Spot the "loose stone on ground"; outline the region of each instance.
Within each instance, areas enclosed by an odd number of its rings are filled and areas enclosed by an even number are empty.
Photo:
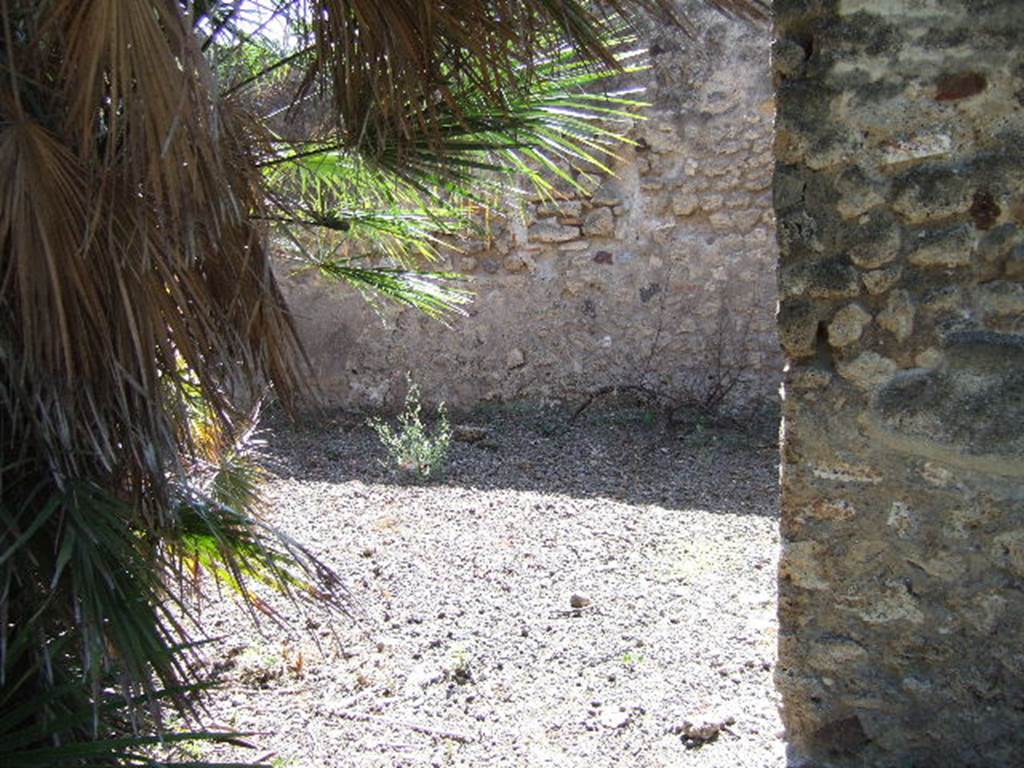
[[[278,429],[266,436],[273,476],[268,488],[269,517],[337,570],[352,593],[354,617],[296,617],[289,629],[267,624],[255,631],[242,610],[228,601],[205,606],[209,632],[232,640],[212,653],[227,679],[211,705],[216,725],[260,734],[250,739],[287,765],[317,768],[424,766],[595,768],[781,768],[785,763],[772,677],[776,640],[776,452],[765,437],[648,423],[636,413],[593,413],[573,424],[542,413],[499,414],[466,423],[486,429],[487,440],[453,443],[449,475],[431,485],[401,484],[381,465],[382,449],[359,419],[320,419],[311,429]],[[296,612],[287,601],[267,595],[270,604],[287,617]],[[253,759],[251,751],[217,752],[216,758]]]

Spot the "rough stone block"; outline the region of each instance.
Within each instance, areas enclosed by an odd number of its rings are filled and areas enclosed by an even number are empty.
[[[671,210],[674,215],[682,217],[687,217],[692,215],[699,209],[699,200],[695,195],[687,193],[681,193],[672,197],[671,204]]]
[[[590,201],[593,206],[617,206],[623,202],[625,195],[622,183],[617,179],[612,178],[604,182],[592,195]]]
[[[951,269],[971,266],[975,245],[975,238],[967,226],[961,225],[950,228],[930,231],[921,233],[908,256],[908,261],[915,266],[943,268]]]
[[[864,269],[877,269],[895,260],[901,252],[902,238],[901,228],[891,216],[881,215],[865,217],[857,222],[854,236],[858,240],[849,250],[850,259],[856,265]]]
[[[960,72],[945,74],[939,77],[936,86],[935,99],[940,102],[947,101],[958,101],[982,93],[987,86],[988,82],[984,74],[972,71]]]
[[[578,218],[582,212],[582,202],[574,199],[572,200],[564,200],[546,201],[539,203],[536,207],[536,216],[541,217],[571,217]]]
[[[1005,268],[1006,278],[1017,281],[1024,281],[1024,243],[1013,249],[1008,255]]]
[[[846,521],[855,518],[858,514],[856,507],[849,501],[842,499],[831,499],[819,498],[814,503],[807,514],[815,518],[836,521]]]
[[[828,326],[828,333],[829,343],[834,347],[841,348],[859,340],[864,328],[872,319],[870,314],[857,304],[848,304],[837,312]]]
[[[985,315],[1000,318],[1018,319],[1024,317],[1024,283],[1003,281],[994,281],[986,284],[979,289],[981,306]]]
[[[944,357],[940,351],[933,347],[929,347],[917,354],[914,359],[915,364],[920,368],[929,369],[935,368],[942,364]]]
[[[898,266],[891,266],[884,269],[874,270],[863,274],[862,279],[865,287],[870,294],[875,295],[883,294],[899,281],[902,275],[902,268]]]
[[[902,342],[908,339],[912,333],[915,310],[909,292],[905,290],[896,290],[888,295],[885,308],[877,315],[877,321],[880,326],[894,334],[897,340]]]
[[[952,168],[938,167],[920,167],[909,171],[895,183],[895,198],[893,202],[893,209],[908,221],[914,223],[924,223],[952,217],[967,212],[971,206],[973,193],[967,178]]]
[[[993,558],[1019,578],[1024,578],[1024,529],[1020,529],[1001,534],[995,537],[993,544]]]
[[[813,304],[806,301],[788,300],[781,303],[778,317],[780,342],[788,354],[794,358],[803,358],[813,356],[816,350],[816,340],[818,332],[819,318],[817,311]]]
[[[615,235],[615,220],[611,210],[606,207],[600,207],[594,209],[585,216],[583,223],[583,234],[592,237],[611,237]]]
[[[783,269],[780,275],[780,290],[783,296],[805,296],[822,299],[838,299],[855,297],[861,293],[860,277],[857,270],[838,259],[823,259],[814,261],[799,263]]]
[[[711,213],[717,211],[723,206],[724,200],[724,196],[720,194],[708,194],[700,196],[700,209],[707,213]]]
[[[1024,455],[1024,432],[1017,427],[1024,422],[1024,369],[1019,368],[1022,348],[999,342],[997,333],[991,335],[996,338],[986,341],[977,338],[973,343],[953,340],[946,345],[944,367],[932,370],[910,369],[895,375],[878,394],[875,407],[883,422],[900,434],[968,454],[988,454],[1012,457],[1018,452]],[[999,460],[991,464],[994,470],[1003,465]],[[982,355],[982,350],[987,343],[989,349]]]
[[[874,389],[887,382],[898,370],[897,363],[870,350],[862,353],[850,362],[837,362],[837,369],[843,378],[864,389]]]
[[[542,243],[561,243],[579,238],[581,234],[580,228],[576,226],[570,226],[559,224],[555,219],[545,219],[529,227],[528,234],[530,240]]]
[[[840,196],[836,206],[841,216],[848,218],[859,216],[869,210],[882,204],[886,200],[887,185],[883,180],[870,178],[861,168],[854,166],[840,175],[836,183],[837,190]]]

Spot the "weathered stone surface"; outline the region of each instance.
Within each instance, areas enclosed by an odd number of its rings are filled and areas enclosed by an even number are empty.
[[[513,252],[506,257],[504,261],[504,268],[510,273],[518,273],[534,269],[536,265],[534,260],[530,254],[522,252]]]
[[[849,304],[838,311],[828,326],[829,343],[834,347],[844,347],[859,340],[865,325],[871,321],[871,315],[857,304]]]
[[[1001,534],[994,539],[993,556],[995,560],[1020,578],[1024,578],[1024,529],[1020,529]]]
[[[1016,319],[1024,315],[1024,283],[1001,281],[995,281],[984,284],[979,297],[981,307],[989,319],[1007,318]]]
[[[896,284],[902,275],[902,269],[898,266],[894,266],[883,269],[875,270],[863,273],[861,277],[866,289],[870,294],[875,295],[883,294]]]
[[[922,223],[943,219],[969,211],[972,199],[972,191],[963,176],[957,173],[955,169],[938,166],[913,169],[896,181],[896,196],[892,202],[892,209],[912,223]]]
[[[977,230],[990,230],[999,219],[1002,210],[990,190],[976,190],[973,196],[969,214]]]
[[[838,362],[837,367],[839,372],[842,377],[865,389],[872,389],[888,381],[898,369],[896,362],[871,351],[862,353],[854,359],[848,362]]]
[[[780,308],[778,317],[780,342],[789,355],[795,358],[809,357],[815,354],[819,322],[819,318],[816,309],[809,301],[786,301]]]
[[[919,244],[915,245],[908,256],[909,262],[915,266],[928,267],[951,268],[965,267],[971,265],[975,242],[970,230],[965,224],[956,227],[922,232],[918,239]]]
[[[851,248],[849,252],[850,259],[856,266],[866,269],[874,269],[882,266],[894,260],[899,255],[900,243],[897,232],[888,238],[878,240],[869,244],[865,243],[859,244]]]
[[[898,622],[904,622],[912,624],[920,624],[924,619],[924,614],[920,607],[918,599],[910,593],[905,585],[895,582],[886,583],[884,589],[872,594],[867,594],[852,612],[861,619],[870,624],[888,624]]]
[[[837,190],[840,195],[837,205],[837,209],[844,218],[851,218],[860,215],[884,202],[887,185],[884,180],[869,178],[861,168],[855,166],[842,173],[837,181]]]
[[[619,145],[611,176],[602,171],[576,177],[591,195],[558,180],[554,197],[517,201],[479,222],[485,231],[463,252],[446,253],[443,268],[466,273],[477,300],[447,328],[408,309],[384,304],[375,311],[358,295],[315,279],[310,273],[282,280],[328,404],[354,408],[400,407],[406,371],[411,371],[427,401],[445,401],[454,409],[471,408],[485,401],[576,399],[583,393],[621,384],[643,384],[673,397],[706,380],[716,346],[727,350],[725,363],[742,375],[728,407],[777,399],[782,363],[775,332],[776,250],[770,198],[774,109],[769,68],[770,30],[702,11],[693,16],[692,36],[672,28],[650,29],[648,42],[655,46],[651,71],[629,75],[652,105],[628,132],[637,145]],[[507,367],[513,348],[523,352],[523,364]],[[721,312],[732,321],[732,330],[714,320]]]
[[[885,166],[898,166],[917,161],[948,156],[953,147],[953,140],[948,134],[924,131],[896,139],[882,146],[883,157],[882,161]]]
[[[911,535],[917,529],[917,519],[916,515],[906,503],[901,501],[895,501],[891,504],[889,513],[886,521],[889,527],[898,538],[905,538]]]
[[[914,358],[915,365],[921,368],[928,369],[934,368],[940,365],[943,361],[944,357],[940,351],[932,346],[916,354]]]
[[[940,101],[955,101],[979,94],[987,87],[987,79],[982,73],[968,71],[942,75],[937,81],[935,100]]]
[[[883,481],[883,476],[875,469],[866,465],[854,465],[843,462],[832,462],[827,465],[817,465],[813,463],[808,464],[814,476],[821,479],[845,484],[852,483],[861,483],[875,485]]]
[[[791,372],[787,379],[786,387],[794,391],[799,389],[812,390],[822,389],[831,383],[832,375],[830,372],[819,369],[805,369]]]
[[[506,355],[506,367],[511,370],[521,367],[525,364],[526,360],[524,352],[517,348],[511,348]]]
[[[544,201],[537,205],[536,214],[539,217],[550,217],[552,216],[577,219],[582,215],[583,201],[576,199],[568,200]]]
[[[609,179],[596,190],[591,197],[590,201],[596,206],[615,206],[620,204],[624,201],[625,195],[624,189],[622,183],[615,179]]]
[[[979,240],[977,251],[979,262],[977,266],[979,280],[985,282],[997,279],[1004,276],[1014,279],[1013,262],[1021,257],[1015,254],[1019,250],[1024,252],[1024,230],[1010,222],[994,227]]]
[[[577,239],[580,235],[580,227],[560,224],[554,219],[545,219],[531,226],[528,231],[529,239],[536,242],[545,243],[560,243]]]
[[[1017,2],[842,0],[775,0],[778,106],[776,205],[780,251],[780,335],[789,361],[784,407],[778,682],[793,764],[836,768],[901,765],[969,765],[986,768],[1016,764],[1024,742],[1024,657],[1018,646],[1024,630],[1024,299],[1024,198],[1024,89],[1024,4]],[[843,296],[843,265],[853,265],[864,293]],[[830,281],[814,274],[817,263],[832,267]],[[821,344],[821,321],[828,320],[828,346]]]
[[[882,383],[887,384],[878,391],[875,409],[882,422],[904,435],[940,445],[953,446],[965,454],[995,454],[1009,456],[1024,454],[1024,431],[1019,428],[1024,421],[1024,339],[1018,336],[1020,346],[1016,348],[979,338],[951,343],[945,350],[945,365],[938,370],[909,369]]]
[[[1008,254],[1005,269],[1005,274],[1008,279],[1019,281],[1024,281],[1024,245],[1020,245],[1015,248]]]
[[[811,262],[802,262],[780,271],[780,290],[784,296],[806,296],[822,299],[834,299],[856,297],[860,292],[860,278],[857,271],[838,259],[824,259]]]
[[[809,514],[816,518],[841,521],[848,520],[856,516],[858,513],[856,509],[850,502],[841,499],[835,500],[818,499],[810,508]]]
[[[831,586],[825,578],[821,565],[820,551],[821,545],[812,541],[801,541],[784,544],[784,566],[780,566],[780,579],[787,581],[799,588],[809,590],[825,590]]]
[[[615,235],[615,220],[611,210],[606,207],[599,207],[587,214],[583,222],[583,234],[587,236],[596,237],[611,237]]]
[[[679,217],[688,217],[698,210],[700,204],[698,199],[695,195],[688,193],[682,193],[672,197],[671,206],[673,214]]]
[[[893,333],[898,341],[903,342],[909,337],[913,329],[913,323],[915,311],[909,292],[905,290],[894,290],[888,295],[885,307],[877,317],[877,321],[880,326]]]

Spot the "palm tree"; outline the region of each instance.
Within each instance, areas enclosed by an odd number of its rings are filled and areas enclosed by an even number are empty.
[[[601,167],[618,136],[607,121],[639,107],[628,94],[593,93],[585,88],[629,63],[631,14],[642,9],[678,22],[668,0],[242,0],[0,0],[0,564],[0,761],[5,765],[152,764],[148,744],[223,735],[165,733],[160,716],[166,707],[192,718],[205,678],[190,635],[202,632],[187,597],[203,572],[260,606],[249,584],[268,583],[296,599],[345,608],[343,588],[313,554],[258,517],[258,473],[244,449],[267,388],[288,407],[309,391],[308,367],[270,266],[271,249],[286,249],[326,275],[439,314],[458,305],[464,294],[415,260],[433,255],[443,236],[459,231],[515,177],[547,190],[579,163]],[[720,9],[754,18],[765,14],[758,0],[711,0]],[[381,252],[394,259],[388,267],[358,259]]]

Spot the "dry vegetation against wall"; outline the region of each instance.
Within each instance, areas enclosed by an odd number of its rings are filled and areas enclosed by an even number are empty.
[[[1003,766],[1019,764],[1024,725],[1024,437],[1024,4],[1008,1],[777,0],[776,70],[779,108],[775,202],[781,251],[780,333],[789,361],[784,405],[783,530],[779,683],[790,744],[819,765],[938,765]]]
[[[640,77],[648,84],[649,119],[630,131],[638,145],[622,147],[615,177],[595,180],[593,195],[570,195],[556,202],[535,201],[505,221],[491,220],[489,237],[450,257],[446,266],[469,275],[478,297],[466,318],[456,319],[451,330],[412,311],[387,307],[379,318],[358,296],[308,277],[291,279],[286,287],[321,382],[332,403],[361,409],[397,405],[404,393],[405,371],[412,370],[428,399],[465,407],[496,400],[577,398],[615,386],[641,386],[673,400],[717,398],[715,359],[724,365],[730,404],[773,398],[780,366],[774,327],[775,251],[770,199],[773,104],[768,73],[768,30],[708,13],[700,15],[693,39],[676,32],[652,32],[653,71]]]

